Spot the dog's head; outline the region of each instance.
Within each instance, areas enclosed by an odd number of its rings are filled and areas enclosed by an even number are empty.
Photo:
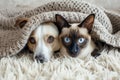
[[[60,47],[58,37],[59,32],[55,24],[51,22],[46,23],[48,22],[44,23],[40,24],[41,25],[37,27],[31,34],[28,41],[27,45],[29,49],[33,54],[34,52],[34,57],[36,60],[41,62],[42,63],[48,61],[50,59],[54,52],[55,51],[59,50]],[[27,23],[27,19],[20,19],[18,20],[16,25],[20,26],[21,28],[25,26],[24,25]]]
[[[67,52],[70,56],[75,57],[76,57],[79,55],[83,56],[88,54],[86,53],[92,51],[89,49],[93,49],[91,48],[92,46],[90,32],[91,32],[94,21],[95,16],[94,14],[90,14],[82,23],[79,23],[69,24],[66,19],[61,16],[62,15],[56,14],[56,23],[60,33],[60,36],[59,36],[61,44],[62,44],[62,46],[61,50],[63,50],[62,52],[63,54]],[[66,52],[63,51],[65,50]]]
[[[28,41],[28,46],[31,51],[34,52],[34,57],[36,60],[41,62],[41,63],[45,61],[48,61],[50,59],[54,52],[55,51],[59,49],[58,33],[57,27],[52,23],[44,23],[42,24],[37,28],[34,30],[30,36],[29,40]]]

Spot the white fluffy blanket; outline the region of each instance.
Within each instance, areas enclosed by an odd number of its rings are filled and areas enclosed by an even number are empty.
[[[55,58],[50,59],[52,60],[43,64],[39,63],[38,63],[35,61],[33,61],[31,55],[25,55],[27,52],[24,53],[24,55],[18,56],[16,58],[16,56],[9,58],[2,58],[0,61],[0,80],[119,80],[120,78],[120,53],[116,50],[112,50],[107,54],[106,50],[105,50],[101,53],[104,54],[100,56],[96,59],[95,59],[92,57],[86,60],[82,60],[78,58],[63,57],[54,59]]]

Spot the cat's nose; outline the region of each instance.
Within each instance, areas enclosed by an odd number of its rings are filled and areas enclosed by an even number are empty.
[[[72,49],[72,53],[74,54],[77,54],[79,51],[79,46],[76,44],[75,43]]]

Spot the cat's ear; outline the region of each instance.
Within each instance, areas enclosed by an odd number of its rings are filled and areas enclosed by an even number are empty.
[[[66,19],[62,16],[58,14],[55,15],[56,20],[56,24],[57,26],[59,31],[61,32],[63,28],[68,27],[70,26]]]
[[[20,18],[16,20],[15,27],[18,27],[23,28],[28,21],[30,19],[26,18]]]
[[[91,31],[94,23],[95,15],[96,14],[91,14],[85,18],[82,23],[77,26],[82,27],[83,27],[88,29],[89,33]]]

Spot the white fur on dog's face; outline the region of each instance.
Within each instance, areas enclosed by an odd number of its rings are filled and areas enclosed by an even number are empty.
[[[31,37],[35,39],[35,44],[32,44],[29,39],[28,44],[28,46],[31,51],[34,52],[34,57],[35,59],[37,55],[39,59],[41,56],[44,57],[44,61],[48,61],[51,57],[52,56],[54,51],[58,50],[60,48],[59,44],[58,35],[58,30],[56,26],[52,23],[45,23],[43,24],[42,24],[33,31],[30,37],[31,39]]]

